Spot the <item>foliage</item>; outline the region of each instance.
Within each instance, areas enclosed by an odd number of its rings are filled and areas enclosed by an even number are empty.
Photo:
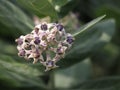
[[[120,60],[119,62],[120,56],[120,39],[119,41],[120,35],[120,30],[119,32],[120,24],[120,4],[119,0],[114,1],[112,0],[86,0],[88,1],[82,0],[27,0],[0,0],[0,46],[0,85],[2,89],[14,89],[47,90],[54,90],[54,89],[58,90],[69,89],[73,90],[74,89],[81,90],[85,89],[90,90],[96,89],[94,90],[119,90],[120,80]],[[32,30],[34,26],[34,22],[33,18],[38,16],[40,20],[45,19],[49,16],[50,20],[49,22],[57,22],[55,21],[61,22],[64,24],[67,31],[73,33],[71,34],[75,37],[75,41],[71,49],[67,53],[65,57],[57,63],[61,67],[48,72],[44,72],[44,67],[40,63],[34,64],[30,62],[26,61],[22,58],[18,57],[17,52],[15,41],[20,35],[24,35],[28,33]]]

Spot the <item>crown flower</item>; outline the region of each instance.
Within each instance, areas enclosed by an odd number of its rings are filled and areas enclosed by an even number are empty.
[[[66,32],[63,25],[59,23],[48,23],[44,22],[44,23],[37,25],[36,25],[34,29],[31,33],[24,36],[23,35],[19,37],[19,38],[15,40],[18,45],[17,48],[19,52],[18,51],[18,55],[21,57],[23,57],[27,60],[31,59],[35,60],[32,62],[35,63],[39,61],[40,61],[40,63],[46,67],[46,70],[44,71],[48,71],[57,67],[59,67],[55,64],[62,58],[64,58],[65,55],[67,50],[72,46],[74,39],[70,33],[66,33]]]

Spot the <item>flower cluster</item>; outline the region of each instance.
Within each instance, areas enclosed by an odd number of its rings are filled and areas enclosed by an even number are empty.
[[[28,60],[31,59],[35,60],[32,62],[35,63],[38,61],[46,67],[46,69],[45,71],[51,70],[52,69],[58,67],[56,64],[60,59],[64,57],[66,52],[71,46],[74,40],[74,39],[71,34],[65,32],[65,30],[62,24],[58,23],[45,23],[44,21],[44,23],[37,25],[36,25],[34,29],[31,33],[24,36],[23,35],[21,36],[17,39],[16,40],[17,44],[18,44],[17,48],[19,52],[18,55],[21,57],[23,57]]]

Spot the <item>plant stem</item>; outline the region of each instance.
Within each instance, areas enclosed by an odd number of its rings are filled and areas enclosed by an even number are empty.
[[[54,90],[55,88],[55,83],[54,79],[55,79],[54,75],[54,71],[52,69],[50,72],[50,77],[49,86],[50,90]]]

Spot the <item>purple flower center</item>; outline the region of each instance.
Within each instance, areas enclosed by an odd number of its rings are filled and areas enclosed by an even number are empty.
[[[41,26],[42,31],[43,30],[47,30],[47,26],[48,25],[44,24],[42,25]]]
[[[37,58],[41,57],[40,56],[40,53],[36,52],[34,57]]]
[[[63,54],[61,51],[61,47],[60,47],[58,48],[57,49],[57,53],[59,54]]]
[[[38,35],[39,29],[40,28],[35,28],[36,35],[37,33]]]
[[[25,50],[23,48],[21,51],[20,49],[19,55],[21,56],[25,56]]]
[[[59,24],[58,23],[57,28],[59,31],[62,31],[63,27],[63,25]]]
[[[70,36],[67,37],[67,41],[69,44],[73,43],[74,40],[72,40],[74,39]]]
[[[49,60],[46,64],[48,67],[52,67],[54,65],[54,61]]]
[[[40,41],[39,37],[35,37],[35,41],[34,42],[35,44],[39,44],[40,42]]]

